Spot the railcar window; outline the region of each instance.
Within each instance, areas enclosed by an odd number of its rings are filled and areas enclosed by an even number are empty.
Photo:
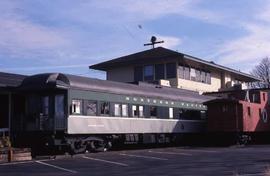
[[[34,95],[30,95],[27,99],[27,115],[28,121],[34,122],[36,118],[36,116],[40,113],[39,110],[40,98],[38,96]]]
[[[100,107],[100,114],[103,115],[109,115],[110,113],[110,109],[109,102],[101,102]]]
[[[128,105],[126,104],[122,104],[122,109],[121,107],[122,111],[122,115],[123,117],[127,117],[128,115]]]
[[[151,106],[150,109],[150,117],[152,118],[156,118],[157,116],[157,107],[155,106]]]
[[[120,104],[114,104],[114,116],[121,116],[121,108]]]
[[[172,119],[173,117],[173,108],[169,108],[169,118]]]
[[[144,107],[143,106],[139,106],[139,117],[144,117]]]
[[[194,120],[198,120],[201,119],[201,111],[194,110],[180,109],[179,110],[179,118],[182,119]]]
[[[201,115],[201,119],[206,119],[207,118],[206,113],[206,111],[200,111]]]
[[[49,96],[45,96],[41,98],[42,104],[41,113],[44,115],[49,115]]]
[[[132,117],[134,117],[138,116],[138,112],[137,107],[136,105],[132,105]]]
[[[64,95],[56,95],[55,98],[55,117],[58,118],[64,118]]]
[[[82,110],[82,100],[72,100],[72,114],[81,114]]]
[[[92,115],[92,116],[97,114],[97,102],[89,100],[87,100],[86,103],[86,115]]]
[[[228,105],[224,104],[223,106],[222,104],[222,112],[227,112],[228,110]]]

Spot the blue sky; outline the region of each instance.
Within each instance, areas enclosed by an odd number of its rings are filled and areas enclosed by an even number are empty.
[[[132,53],[148,49],[142,45],[148,41],[153,34],[165,42],[162,46],[224,65],[241,71],[248,72],[263,58],[270,55],[270,0],[264,0],[162,0],[113,0],[107,1],[101,0],[0,0],[0,71],[27,74],[32,74],[44,72],[61,72],[100,78],[105,78],[103,72],[89,70],[88,66],[96,63]]]

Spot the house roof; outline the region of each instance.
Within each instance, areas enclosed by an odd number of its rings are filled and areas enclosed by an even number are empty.
[[[223,71],[226,72],[232,73],[240,76],[248,82],[257,81],[261,80],[260,79],[252,75],[235,70],[224,66],[195,57],[165,48],[161,47],[156,47],[158,48],[151,49],[121,57],[89,66],[90,69],[93,69],[106,71],[112,68],[136,64],[144,64],[148,62],[148,63],[154,61],[154,62],[159,61],[173,61],[182,59],[202,64],[214,69],[218,69]]]
[[[28,77],[24,75],[14,74],[2,72],[0,72],[0,87],[16,87],[20,85],[24,78]]]

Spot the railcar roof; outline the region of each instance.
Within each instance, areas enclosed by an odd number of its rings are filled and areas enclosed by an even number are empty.
[[[166,99],[178,101],[184,101],[202,103],[210,100],[216,97],[201,95],[197,92],[180,89],[166,87],[160,86],[147,86],[130,84],[104,80],[67,74],[57,73],[45,73],[47,74],[42,74],[31,76],[25,79],[23,83],[22,82],[22,87],[26,87],[30,88],[35,85],[40,87],[38,88],[43,88],[47,86],[65,86],[70,89],[77,89],[95,91],[110,93],[118,94],[122,94],[132,96],[153,97],[162,99]]]
[[[0,87],[14,87],[18,86],[22,83],[23,79],[27,77],[27,76],[24,75],[14,74],[2,72],[0,72]]]

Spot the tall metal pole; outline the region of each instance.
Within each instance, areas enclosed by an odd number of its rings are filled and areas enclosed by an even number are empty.
[[[9,122],[8,126],[9,132],[9,137],[11,137],[11,115],[12,117],[11,108],[12,107],[11,100],[11,93],[9,93],[8,96],[8,102],[9,100],[8,104],[9,102],[8,109],[8,124]]]

